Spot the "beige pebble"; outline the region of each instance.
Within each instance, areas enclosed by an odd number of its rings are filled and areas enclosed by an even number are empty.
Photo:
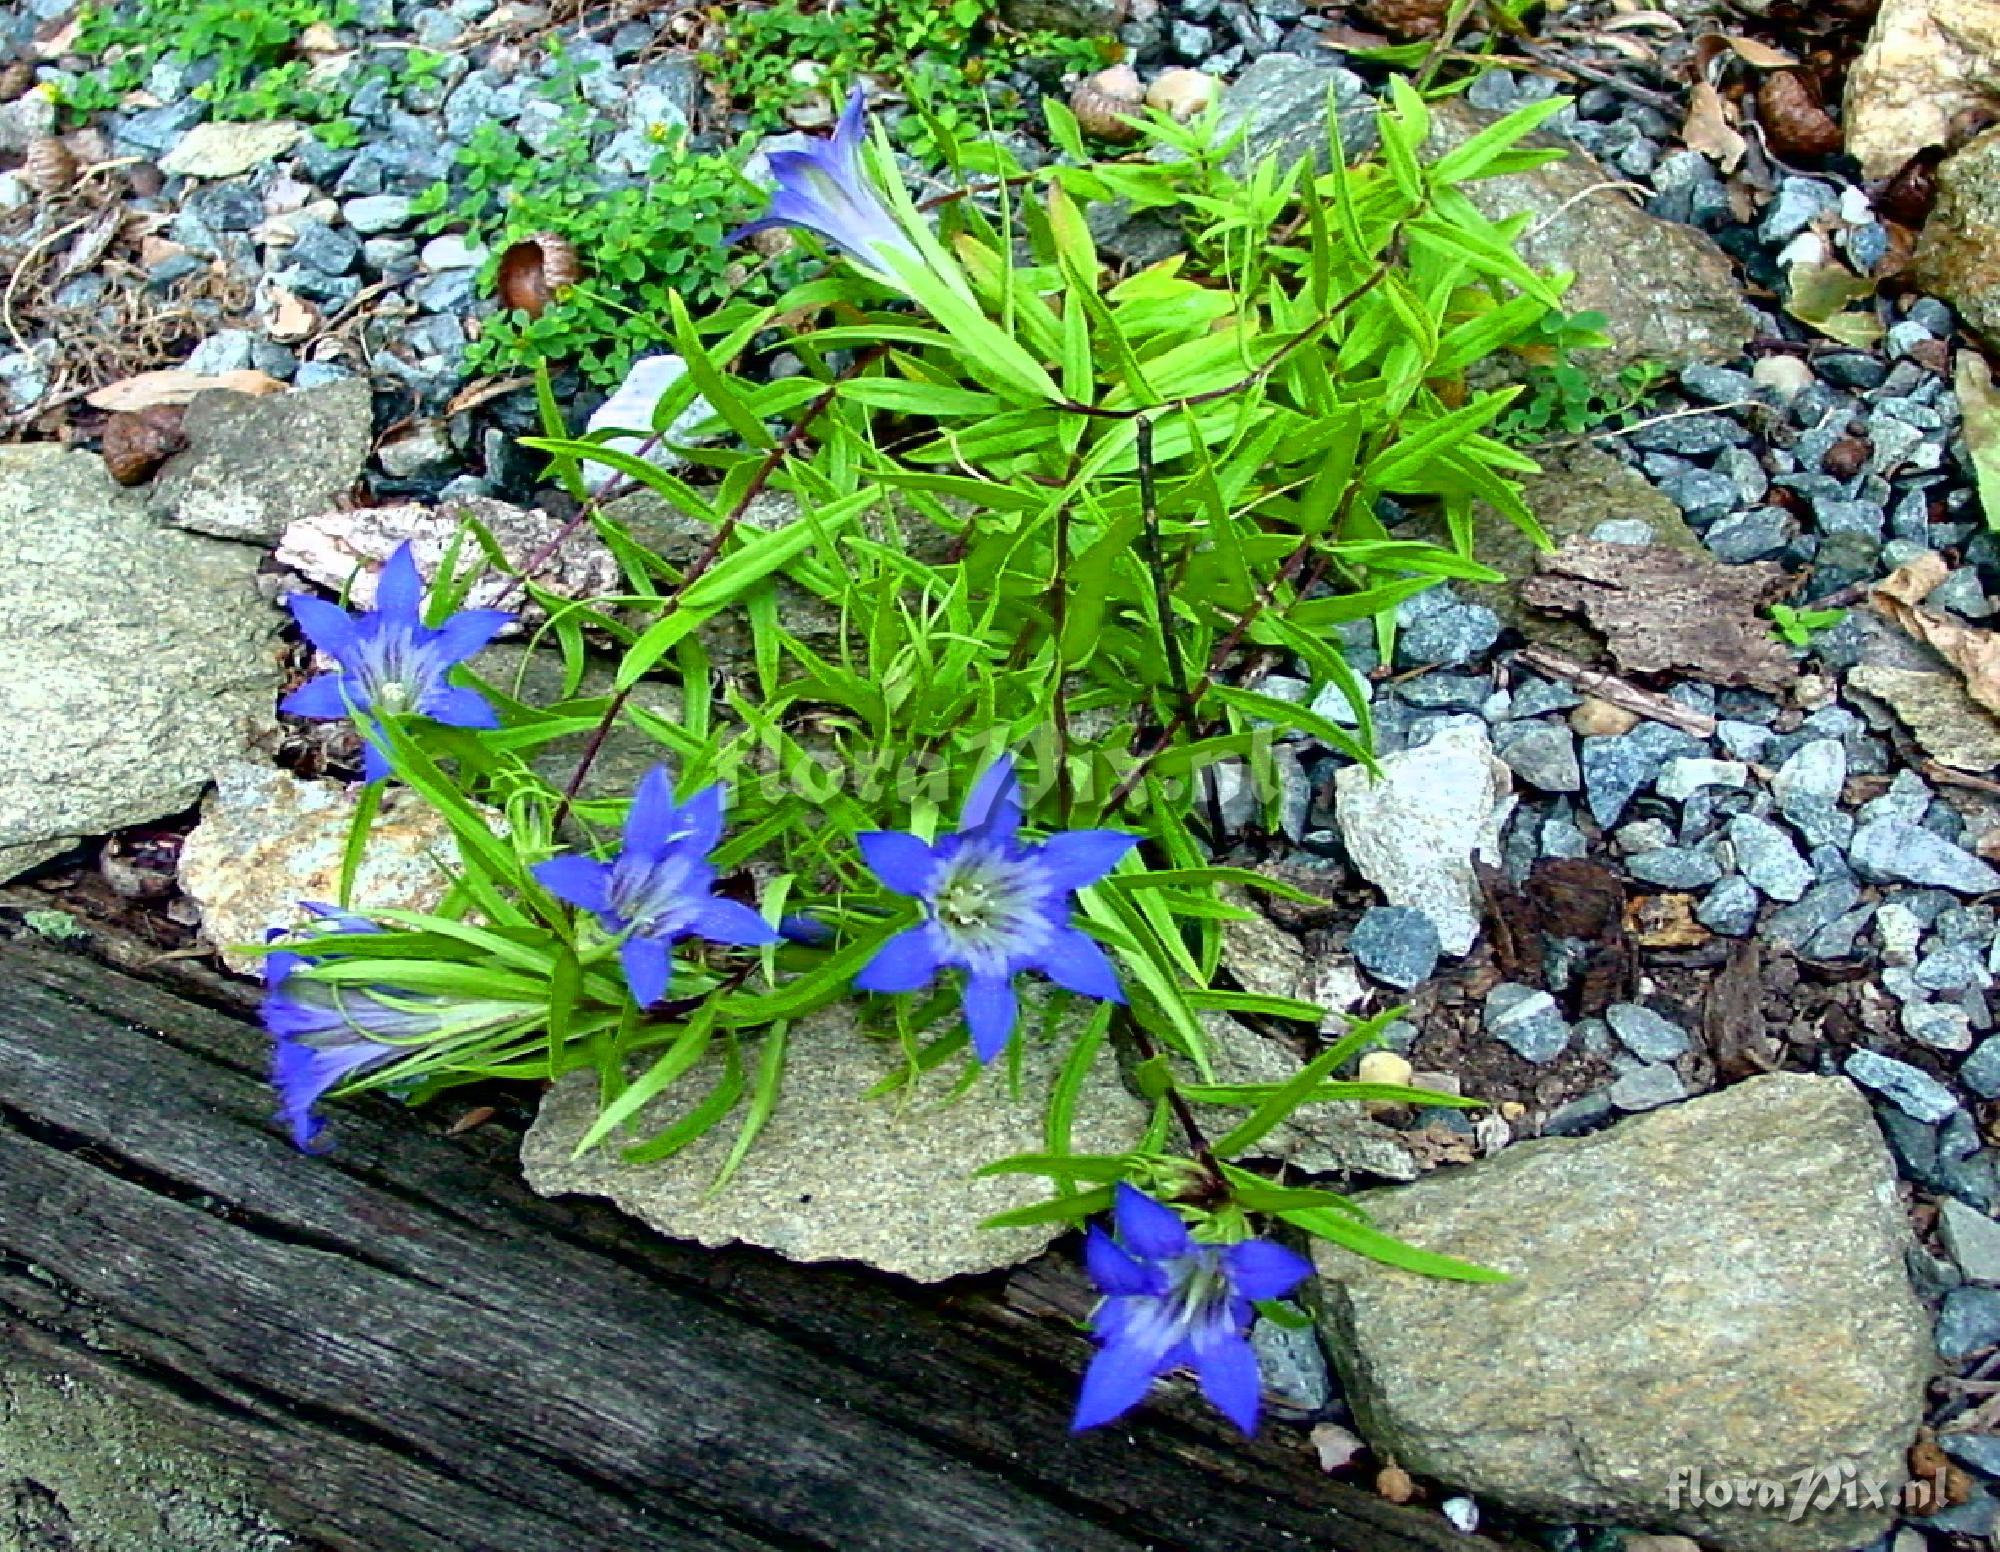
[[[1146,105],[1169,114],[1177,121],[1186,122],[1206,110],[1219,94],[1220,81],[1204,71],[1188,68],[1177,68],[1162,72],[1148,87],[1145,97]]]
[[[1751,377],[1759,386],[1769,389],[1781,399],[1788,402],[1815,381],[1813,371],[1802,358],[1789,355],[1771,355],[1760,358],[1752,367]],[[1680,1538],[1663,1538],[1674,1541]]]
[[[1626,1535],[1623,1542],[1624,1552],[1701,1552],[1700,1544],[1687,1536],[1661,1534]]]
[[[1403,1056],[1393,1051],[1376,1050],[1365,1053],[1358,1061],[1357,1076],[1361,1082],[1401,1085],[1409,1085],[1413,1074],[1412,1064]]]
[[[1571,728],[1581,737],[1613,737],[1629,732],[1641,720],[1638,715],[1613,703],[1592,697],[1586,699],[1571,711],[1569,718]]]
[[[1431,1071],[1412,1072],[1409,1082],[1413,1087],[1431,1092],[1457,1096],[1462,1095],[1462,1082],[1456,1074]]]

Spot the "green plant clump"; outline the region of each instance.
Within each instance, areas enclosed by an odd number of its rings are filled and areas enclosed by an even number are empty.
[[[574,244],[587,272],[583,282],[560,293],[537,317],[520,310],[503,311],[486,320],[466,359],[474,371],[512,371],[543,361],[569,362],[600,387],[616,383],[637,356],[666,345],[671,335],[665,321],[673,297],[698,308],[714,304],[730,292],[731,253],[722,239],[753,213],[760,195],[740,174],[740,152],[703,153],[689,149],[683,129],[662,126],[653,134],[659,148],[644,176],[636,181],[607,178],[597,157],[616,128],[581,92],[582,67],[564,63],[539,88],[542,97],[561,106],[562,118],[538,151],[502,124],[482,124],[458,154],[453,178],[428,188],[412,207],[433,232],[462,228],[491,252],[479,283],[491,292],[501,255],[517,241],[549,232]]]
[[[287,58],[302,32],[315,25],[338,27],[351,23],[357,14],[352,0],[137,0],[132,5],[88,5],[79,13],[75,52],[103,63],[67,97],[72,112],[85,113],[114,106],[129,92],[143,85],[155,64],[165,61],[187,66],[213,61],[215,73],[194,91],[217,118],[244,121],[288,117],[313,122],[333,121],[344,111],[349,94],[345,85],[314,80],[307,61]]]
[[[732,5],[713,14],[722,41],[704,56],[704,67],[761,130],[784,128],[787,111],[807,98],[863,76],[886,80],[906,94],[923,96],[932,119],[956,134],[972,135],[1019,123],[1023,109],[1016,94],[996,86],[1011,68],[1029,59],[1049,59],[1068,69],[1096,69],[1108,62],[1101,43],[1050,32],[1014,33],[995,25],[996,0],[780,0],[764,6]],[[935,160],[941,149],[933,120],[913,114],[900,121],[897,132],[904,149],[924,160]]]
[[[1385,1236],[1333,1190],[1276,1181],[1253,1164],[1258,1145],[1300,1105],[1332,1100],[1456,1101],[1341,1075],[1396,1011],[1354,1021],[1307,999],[1239,990],[1224,974],[1223,933],[1247,890],[1312,899],[1264,873],[1222,863],[1205,796],[1218,766],[1251,782],[1275,822],[1281,741],[1372,764],[1368,696],[1335,644],[1349,621],[1390,632],[1397,604],[1444,578],[1493,579],[1473,551],[1479,506],[1541,538],[1516,481],[1536,465],[1492,433],[1519,389],[1479,390],[1483,364],[1558,329],[1564,283],[1530,269],[1513,249],[1527,217],[1489,221],[1461,185],[1538,166],[1553,154],[1520,143],[1559,103],[1524,108],[1427,165],[1428,107],[1399,80],[1378,116],[1379,152],[1348,166],[1335,123],[1326,160],[1233,172],[1213,124],[1151,123],[1178,160],[1093,161],[1066,111],[1048,108],[1063,163],[1028,173],[997,143],[940,142],[970,196],[920,210],[878,133],[853,187],[794,171],[788,220],[839,236],[845,258],[768,303],[693,309],[671,289],[654,324],[687,366],[649,418],[663,429],[708,406],[677,475],[601,438],[572,438],[543,372],[544,452],[624,571],[617,598],[576,601],[516,574],[563,666],[564,697],[531,702],[514,679],[443,680],[494,628],[480,619],[411,641],[410,652],[454,655],[393,684],[376,638],[312,617],[352,661],[342,683],[310,688],[306,715],[358,715],[376,762],[437,811],[457,840],[462,868],[438,910],[329,921],[294,938],[279,1007],[296,1025],[314,996],[338,1004],[324,1038],[345,1062],[289,1096],[295,1123],[331,1077],[416,1098],[487,1077],[593,1085],[602,1113],[578,1145],[659,1162],[723,1128],[716,1189],[751,1155],[795,1061],[811,1061],[840,1003],[880,1042],[881,1079],[857,1104],[910,1094],[944,1068],[966,1105],[1027,1081],[1023,1052],[1048,1050],[1041,1143],[984,1171],[1045,1178],[1049,1194],[990,1219],[1000,1226],[1081,1221],[1129,1185],[1176,1203],[1207,1242],[1241,1241],[1254,1215],[1427,1274],[1496,1275]],[[1188,253],[1122,276],[1094,248],[1088,212],[1114,202],[1182,217]],[[1122,1047],[1151,1117],[1118,1152],[1077,1147],[1078,1105],[1112,1046]],[[1306,1056],[1282,1081],[1229,1081],[1215,1053],[1229,1021],[1287,1034]],[[652,752],[687,807],[592,784],[593,762],[612,734]],[[672,517],[652,548],[584,488],[589,463],[641,487]],[[1250,659],[1283,662],[1346,702],[1342,720],[1254,688]],[[441,625],[474,577],[456,564],[432,591],[429,620]],[[1011,763],[1023,782],[1018,810],[995,810],[994,776]],[[613,647],[609,689],[585,690],[591,642]],[[463,552],[508,569],[491,536],[469,522]],[[1379,510],[1428,512],[1429,531],[1389,531]],[[804,370],[769,381],[756,362],[782,347]],[[347,849],[349,881],[368,845],[370,797]]]

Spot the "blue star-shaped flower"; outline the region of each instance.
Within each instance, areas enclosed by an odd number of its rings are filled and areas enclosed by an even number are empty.
[[[1093,1224],[1086,1239],[1086,1265],[1105,1297],[1094,1319],[1094,1335],[1100,1346],[1085,1375],[1071,1429],[1079,1432],[1114,1420],[1144,1399],[1156,1378],[1178,1368],[1193,1370],[1207,1399],[1247,1435],[1256,1431],[1261,1391],[1260,1372],[1248,1335],[1253,1301],[1284,1296],[1312,1272],[1309,1262],[1281,1245],[1253,1238],[1226,1245],[1197,1243],[1177,1213],[1126,1183],[1118,1183],[1114,1211],[1118,1239]]]
[[[295,972],[316,962],[311,956],[280,950],[266,956],[261,1020],[274,1041],[270,1078],[280,1097],[279,1118],[289,1125],[298,1148],[313,1152],[324,1125],[312,1112],[321,1097],[342,1079],[404,1053],[407,1047],[385,1041],[420,1039],[440,1031],[442,1000],[392,988],[339,986],[297,977]],[[307,907],[320,916],[332,918],[340,931],[375,931],[374,924],[320,907]]]
[[[854,88],[831,138],[805,150],[773,152],[768,161],[776,183],[767,215],[730,234],[729,242],[775,227],[799,227],[813,232],[845,252],[859,267],[888,284],[896,284],[894,267],[884,256],[893,252],[920,266],[928,264],[866,170],[861,154],[866,135],[863,90]]]
[[[1014,977],[1025,969],[1037,971],[1070,991],[1105,1001],[1125,1001],[1114,967],[1097,943],[1070,923],[1072,894],[1109,873],[1138,837],[1109,829],[1055,833],[1037,847],[1016,839],[1023,808],[1011,757],[1003,756],[984,772],[967,799],[957,832],[930,843],[905,832],[868,832],[858,837],[864,860],[886,887],[923,902],[927,919],[889,939],[854,980],[859,990],[893,993],[920,990],[944,967],[967,971],[962,1006],[978,1059],[988,1063],[1006,1047],[1018,1020]]]
[[[389,761],[367,731],[386,715],[416,714],[446,725],[475,728],[498,727],[495,711],[478,692],[449,683],[449,669],[477,654],[514,615],[501,610],[459,610],[434,629],[422,624],[422,584],[407,543],[399,546],[382,569],[374,609],[355,616],[324,600],[301,594],[288,599],[292,612],[309,641],[339,664],[338,671],[314,677],[282,700],[281,711],[308,719],[341,720],[357,714],[364,720],[364,779],[373,782],[390,775]]]
[[[706,860],[720,839],[726,794],[719,783],[703,789],[683,804],[676,804],[670,774],[657,766],[641,781],[624,826],[624,849],[609,863],[569,854],[538,864],[531,871],[557,897],[596,914],[607,932],[624,936],[620,957],[631,994],[642,1009],[663,999],[671,976],[670,944],[681,937],[694,936],[725,944],[755,946],[776,942],[779,934],[751,907],[712,894],[717,870]]]

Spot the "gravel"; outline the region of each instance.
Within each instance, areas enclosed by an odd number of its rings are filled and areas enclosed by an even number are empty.
[[[1913,1119],[1934,1124],[1946,1120],[1959,1111],[1959,1103],[1949,1088],[1917,1067],[1863,1048],[1851,1053],[1843,1068],[1854,1081],[1881,1094]]]

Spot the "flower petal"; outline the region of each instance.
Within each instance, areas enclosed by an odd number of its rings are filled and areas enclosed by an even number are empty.
[[[1184,1222],[1173,1210],[1125,1182],[1119,1182],[1115,1193],[1114,1216],[1120,1239],[1128,1250],[1143,1260],[1162,1260],[1187,1253],[1192,1241]]]
[[[594,913],[602,913],[609,909],[610,866],[602,862],[573,854],[556,857],[535,865],[530,870],[539,883],[560,899]]]
[[[423,599],[423,585],[409,543],[405,541],[397,547],[383,567],[377,582],[374,612],[388,619],[415,625],[421,624],[420,612]]]
[[[645,1008],[654,1005],[664,997],[671,977],[671,959],[667,944],[657,939],[635,936],[627,939],[621,948],[620,954],[628,985],[638,1007]]]
[[[292,691],[281,700],[279,710],[286,715],[319,720],[344,720],[350,715],[345,676],[339,672],[317,675]]]
[[[1195,1370],[1205,1397],[1246,1435],[1255,1435],[1261,1392],[1261,1378],[1254,1350],[1246,1338],[1233,1332],[1198,1333],[1194,1343]]]
[[[361,729],[363,741],[363,778],[365,783],[372,783],[388,779],[394,772],[386,753],[377,741],[380,735],[375,724],[365,724]]]
[[[727,791],[719,782],[702,789],[677,809],[666,839],[669,844],[683,845],[703,856],[713,850],[719,842],[722,832]]]
[[[974,973],[968,975],[963,994],[963,1011],[976,1055],[982,1063],[989,1063],[1003,1052],[1014,1033],[1018,1020],[1018,1003],[1012,979],[1007,976]]]
[[[722,897],[711,897],[697,909],[686,930],[694,935],[716,943],[749,946],[763,945],[777,941],[779,935],[759,913],[746,905]]]
[[[1063,832],[1051,836],[1031,854],[1043,878],[1052,888],[1069,891],[1092,884],[1108,874],[1137,842],[1138,837],[1121,831],[1094,829]]]
[[[1159,1270],[1136,1260],[1122,1248],[1098,1225],[1092,1224],[1087,1233],[1085,1245],[1086,1266],[1101,1292],[1107,1295],[1140,1295],[1157,1296],[1163,1291],[1164,1279]]]
[[[932,846],[913,834],[895,831],[862,832],[856,838],[865,863],[886,887],[899,894],[919,898],[927,894],[937,870],[937,856]]]
[[[1126,1000],[1115,969],[1099,943],[1080,930],[1065,926],[1057,930],[1035,961],[1035,967],[1065,989],[1103,1001],[1123,1004]]]
[[[312,1113],[313,1107],[325,1093],[347,1075],[397,1055],[396,1048],[364,1039],[332,1046],[315,1046],[293,1039],[279,1038],[274,1045],[270,1078],[280,1097],[279,1117],[289,1124],[296,1145],[303,1151],[313,1151],[324,1125]]]
[[[1283,1297],[1313,1272],[1309,1262],[1286,1247],[1266,1240],[1250,1239],[1226,1247],[1222,1254],[1234,1288],[1243,1297],[1253,1301]]]
[[[627,850],[653,856],[663,850],[676,820],[677,808],[674,798],[672,776],[664,766],[655,766],[643,777],[638,786],[624,826],[623,835]]]
[[[465,687],[445,686],[425,696],[419,711],[442,725],[479,729],[494,729],[500,726],[499,718],[489,702],[477,691]]]
[[[982,773],[967,796],[959,822],[960,832],[983,829],[990,838],[1003,842],[1013,840],[1022,816],[1021,793],[1012,755],[1003,753]]]
[[[937,933],[925,922],[890,937],[854,978],[853,984],[856,990],[883,993],[898,993],[914,991],[929,983],[940,968],[941,959]]]
[[[1111,1344],[1100,1349],[1087,1368],[1079,1393],[1078,1403],[1070,1426],[1072,1432],[1080,1432],[1114,1421],[1146,1398],[1156,1374],[1152,1355],[1131,1344]]]
[[[326,601],[308,594],[292,594],[286,601],[302,632],[315,647],[335,659],[344,661],[351,655],[356,644],[356,622],[347,612]]]
[[[438,627],[429,648],[445,665],[461,662],[478,653],[498,632],[516,618],[508,611],[488,609],[469,609],[454,613]]]

